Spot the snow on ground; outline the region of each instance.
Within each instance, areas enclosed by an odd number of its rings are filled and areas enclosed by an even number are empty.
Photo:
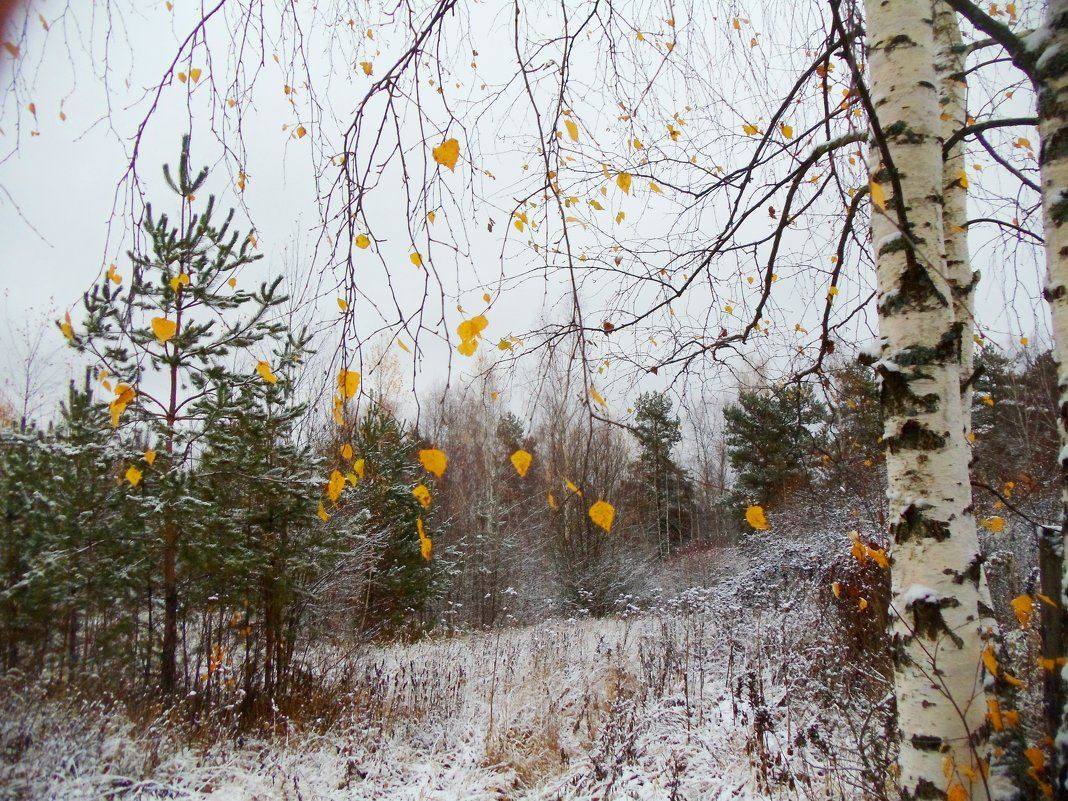
[[[306,728],[267,741],[244,738],[185,745],[160,728],[132,726],[121,714],[90,703],[78,708],[13,694],[0,700],[0,797],[20,799],[179,798],[217,801],[383,799],[430,801],[500,799],[663,799],[862,798],[862,791],[848,791],[848,769],[828,762],[827,753],[848,752],[848,744],[828,746],[837,731],[815,699],[811,666],[829,660],[824,642],[809,636],[820,620],[782,615],[744,614],[696,603],[625,619],[555,621],[523,629],[430,640],[412,645],[370,649],[354,658],[355,680],[340,721],[317,733]]]

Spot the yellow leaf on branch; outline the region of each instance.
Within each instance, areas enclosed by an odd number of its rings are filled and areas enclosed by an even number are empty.
[[[429,508],[431,504],[431,493],[425,485],[419,484],[413,488],[412,493],[414,496],[424,508]]]
[[[986,529],[992,533],[1000,533],[1005,529],[1006,521],[1001,516],[991,516],[985,518],[981,521],[981,525]]]
[[[335,468],[330,475],[327,487],[327,493],[330,500],[336,503],[340,497],[345,486],[345,477]]]
[[[256,370],[262,380],[271,385],[276,384],[278,380],[277,376],[273,372],[269,363],[261,360],[257,364]]]
[[[746,520],[751,527],[756,530],[765,530],[769,529],[769,525],[767,521],[765,513],[762,507],[758,505],[751,505],[747,508],[745,516]]]
[[[154,335],[159,343],[164,344],[174,337],[177,329],[177,323],[164,317],[157,317],[152,319],[151,325]]]
[[[1021,627],[1026,628],[1029,626],[1034,612],[1034,600],[1029,594],[1022,594],[1012,599],[1010,603]]]
[[[357,392],[359,388],[361,380],[361,374],[357,371],[345,369],[339,371],[337,379],[340,394],[347,400],[354,396]]]
[[[454,171],[459,155],[459,142],[454,138],[450,138],[438,146],[433,149],[432,154],[435,162],[453,171]]]
[[[417,518],[417,530],[420,546],[421,555],[425,560],[429,561],[431,557],[433,545],[431,538],[426,535],[423,522],[421,518]]]
[[[425,469],[439,478],[441,478],[447,467],[447,458],[444,452],[438,449],[423,449],[419,451],[418,458]]]
[[[869,185],[872,199],[872,202],[880,209],[884,211],[886,210],[886,200],[885,193],[882,186],[878,182],[871,180]]]
[[[521,478],[525,476],[532,462],[532,455],[525,450],[519,449],[510,456],[510,461]]]
[[[590,507],[588,512],[589,516],[592,521],[606,532],[610,532],[614,520],[615,512],[614,507],[609,503],[603,500],[599,500]]]

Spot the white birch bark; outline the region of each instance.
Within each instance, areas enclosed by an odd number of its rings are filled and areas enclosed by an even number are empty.
[[[961,324],[961,346],[960,365],[962,385],[962,418],[966,440],[970,450],[972,392],[970,380],[974,369],[974,333],[973,308],[974,284],[977,277],[973,275],[968,247],[966,169],[963,144],[957,141],[944,155],[942,174],[942,198],[945,275],[953,295],[954,319]],[[967,85],[965,77],[965,56],[960,28],[956,14],[943,0],[934,0],[935,69],[938,79],[941,129],[943,143],[967,124]]]
[[[873,214],[872,229],[879,287],[878,310],[884,351],[880,363],[891,520],[894,674],[898,713],[899,785],[903,799],[942,798],[960,788],[974,799],[987,797],[984,778],[986,701],[982,686],[982,571],[971,501],[960,391],[961,333],[955,319],[952,290],[943,263],[941,112],[935,67],[934,27],[931,0],[867,0],[872,101],[891,161],[884,164],[878,144],[872,145],[873,177],[887,196],[886,212]],[[907,218],[906,231],[899,230],[899,211]],[[895,178],[900,183],[901,197],[892,190]]]
[[[1048,274],[1045,295],[1050,305],[1053,331],[1054,353],[1058,364],[1059,424],[1062,447],[1060,460],[1062,471],[1062,550],[1068,542],[1065,538],[1068,533],[1068,0],[1050,0],[1046,25],[1032,37],[1035,44],[1042,49],[1035,63],[1040,145],[1039,161],[1041,180],[1044,234]],[[1056,741],[1057,752],[1055,785],[1061,793],[1068,793],[1068,709],[1065,709]],[[1062,579],[1062,603],[1068,609],[1068,560]],[[1068,684],[1068,663],[1061,672],[1062,685]]]

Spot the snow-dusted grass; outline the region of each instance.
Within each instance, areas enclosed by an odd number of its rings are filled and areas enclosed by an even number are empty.
[[[303,725],[266,740],[230,738],[217,742],[183,741],[160,725],[133,727],[122,714],[97,704],[43,700],[31,690],[8,691],[0,699],[0,793],[3,797],[83,799],[114,798],[261,799],[463,799],[609,799],[866,798],[864,791],[846,789],[859,770],[857,748],[837,723],[826,677],[816,675],[835,658],[813,605],[761,614],[707,605],[703,598],[662,612],[623,619],[556,621],[532,627],[370,649],[351,659],[340,717],[325,728]]]

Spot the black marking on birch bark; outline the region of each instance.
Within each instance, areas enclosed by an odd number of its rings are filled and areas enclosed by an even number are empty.
[[[894,544],[902,544],[915,540],[930,538],[938,542],[945,541],[951,536],[948,523],[929,519],[926,515],[927,508],[921,508],[917,503],[909,505],[901,514],[899,521],[891,525],[890,530]]]
[[[938,450],[944,447],[946,443],[946,436],[933,431],[923,423],[914,419],[909,419],[903,424],[897,434],[887,437],[885,441],[890,452],[897,453],[904,451],[931,451]]]
[[[933,413],[938,407],[940,398],[935,392],[920,396],[912,392],[909,382],[910,377],[898,370],[891,369],[881,364],[877,369],[880,376],[881,391],[880,392],[882,409],[885,417],[908,416],[918,411],[922,413]],[[911,378],[923,377],[914,372]]]
[[[977,270],[972,272],[970,280],[962,284],[959,283],[951,285],[951,291],[954,297],[965,298],[969,296],[974,290],[980,279],[981,272]],[[962,260],[958,260],[954,259],[946,262],[951,265],[966,263]]]
[[[879,310],[882,315],[888,317],[900,311],[909,309],[920,310],[948,306],[949,302],[938,290],[927,271],[920,264],[918,259],[910,258],[901,274],[896,291],[884,297]],[[906,237],[899,237],[906,245],[906,250],[912,250]]]
[[[954,608],[960,605],[958,599],[951,597],[943,597],[936,600],[916,599],[906,606],[906,610],[912,614],[913,622],[913,630],[916,637],[934,641],[944,634],[959,648],[963,647],[963,640],[951,630],[945,621],[942,614],[942,608]]]
[[[907,46],[915,48],[916,44],[907,34],[898,34],[886,42],[882,47],[883,51],[888,54],[898,47],[903,47]]]
[[[916,131],[909,126],[905,121],[901,120],[888,125],[884,130],[884,134],[888,141],[892,141],[899,144],[910,145],[919,145],[926,144],[931,137],[924,133]],[[931,84],[924,82],[920,82],[919,85],[931,86]],[[898,173],[901,174],[899,167]]]
[[[1043,290],[1043,297],[1048,302],[1052,302],[1060,299],[1065,296],[1067,290],[1064,284],[1060,284],[1055,287],[1050,288],[1048,287]]]
[[[912,746],[917,750],[931,752],[939,752],[943,750],[944,746],[944,742],[943,738],[933,735],[914,734],[910,739]]]
[[[906,788],[901,788],[901,797],[902,801],[944,801],[947,797],[946,793],[929,780],[922,778],[917,781],[915,789],[911,792]]]
[[[965,580],[970,581],[974,586],[978,586],[980,580],[982,567],[985,561],[983,554],[976,552],[963,571],[956,571],[948,568],[945,573],[952,576],[953,583],[960,585],[963,584]],[[984,605],[982,601],[978,601],[981,616],[993,613],[987,607],[984,613]]]

